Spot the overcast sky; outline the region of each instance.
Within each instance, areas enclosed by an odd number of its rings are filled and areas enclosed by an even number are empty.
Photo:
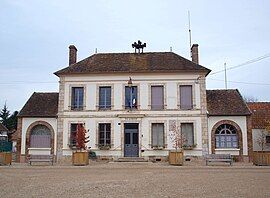
[[[147,44],[145,51],[169,51],[171,46],[175,53],[189,59],[188,9],[191,15],[192,43],[199,43],[199,50],[200,64],[209,68],[214,72],[222,70],[225,62],[229,68],[263,56],[267,57],[259,61],[228,71],[228,88],[238,88],[243,95],[255,97],[262,101],[270,101],[270,83],[269,79],[270,69],[270,1],[266,0],[250,1],[245,0],[231,1],[197,1],[174,1],[166,0],[144,1],[110,0],[104,1],[42,0],[0,0],[0,108],[6,102],[11,111],[20,110],[33,92],[47,92],[58,91],[58,78],[52,73],[68,65],[68,45],[73,44],[78,48],[78,60],[84,59],[95,52],[95,47],[100,52],[134,52],[130,45],[139,39]],[[224,72],[214,75],[208,75],[207,89],[224,89]]]

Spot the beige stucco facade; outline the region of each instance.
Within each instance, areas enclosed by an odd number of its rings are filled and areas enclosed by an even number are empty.
[[[28,154],[46,154],[53,153],[59,162],[67,158],[71,157],[73,150],[70,149],[70,142],[71,124],[84,123],[91,140],[86,145],[93,151],[95,151],[97,156],[115,158],[124,157],[124,127],[125,123],[138,123],[138,143],[139,157],[149,158],[154,157],[167,157],[170,150],[174,149],[173,147],[172,132],[172,125],[180,126],[183,123],[193,123],[193,130],[194,148],[189,150],[185,150],[184,154],[188,156],[202,156],[209,153],[228,154],[239,156],[248,156],[247,133],[247,120],[246,116],[207,116],[207,109],[206,98],[205,77],[201,74],[195,74],[183,73],[181,74],[141,74],[87,75],[61,76],[59,83],[59,92],[58,111],[57,118],[48,118],[44,117],[36,118],[22,118],[21,123],[21,155],[24,156]],[[216,125],[223,122],[234,123],[239,130],[239,148],[229,148],[225,149],[215,148],[213,144],[213,130]],[[27,147],[29,131],[33,125],[43,123],[47,124],[53,132],[53,148],[31,148]],[[138,87],[138,108],[135,110],[129,110],[125,109],[125,89],[130,76],[133,84]],[[111,147],[107,150],[101,150],[98,146],[98,126],[102,123],[111,123]],[[151,110],[151,85],[162,85],[164,88],[164,110]],[[192,85],[192,97],[193,109],[189,110],[180,110],[180,94],[179,85]],[[152,148],[152,123],[164,123],[164,148]],[[100,86],[111,86],[111,110],[99,110],[98,106]],[[83,110],[71,110],[71,93],[72,87],[83,87],[84,91]]]
[[[38,155],[51,154],[52,151],[54,155],[56,155],[56,149],[52,148],[56,148],[57,142],[57,138],[56,134],[57,130],[57,118],[49,118],[39,117],[31,118],[23,117],[25,118],[21,118],[21,126],[20,149],[20,154],[21,156],[25,156],[28,154],[34,154]],[[52,144],[51,148],[29,148],[29,138],[31,131],[31,129],[35,126],[40,124],[46,124],[50,130],[51,131],[52,139]],[[22,162],[25,159],[21,159]]]
[[[211,138],[213,137],[213,127],[218,123],[233,123],[239,127],[240,128],[239,133],[241,133],[241,140],[239,140],[239,148],[222,148],[224,149],[218,148],[214,148],[214,152],[218,154],[228,154],[235,155],[237,156],[241,154],[240,151],[240,146],[242,149],[242,154],[243,156],[247,156],[248,154],[247,135],[247,117],[245,116],[209,116],[208,119],[208,127],[209,147],[211,148],[215,146],[212,144]],[[209,149],[210,153],[212,153],[212,149]]]
[[[84,123],[87,130],[89,130],[90,141],[87,146],[94,150],[98,156],[124,157],[124,123],[139,123],[139,157],[158,156],[167,156],[169,150],[173,149],[172,141],[170,138],[170,122],[175,120],[178,124],[185,123],[193,123],[194,129],[194,143],[197,146],[192,150],[184,152],[189,155],[201,156],[208,152],[208,136],[206,110],[205,78],[200,74],[195,75],[193,74],[181,73],[183,74],[143,74],[133,75],[127,74],[115,75],[90,75],[70,76],[60,77],[58,121],[58,134],[63,134],[58,136],[58,156],[69,156],[73,153],[69,146],[70,127],[71,123]],[[138,87],[138,109],[130,111],[124,108],[124,89],[130,76],[134,85]],[[101,150],[97,147],[98,137],[98,123],[111,123],[111,139],[112,147],[108,150]],[[164,132],[165,148],[161,150],[154,150],[151,146],[151,123],[164,123]],[[105,86],[103,85],[112,87],[112,106],[111,110],[98,110],[98,92],[99,86]],[[151,85],[164,85],[164,110],[155,111],[151,109]],[[192,85],[192,90],[193,110],[180,110],[180,98],[179,85]],[[84,87],[84,109],[80,111],[74,111],[70,109],[71,95],[71,88],[77,86]]]

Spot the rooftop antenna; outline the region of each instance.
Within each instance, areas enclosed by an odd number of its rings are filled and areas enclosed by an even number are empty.
[[[190,18],[190,11],[188,11],[188,16],[189,30],[189,37],[190,51],[190,55],[192,59],[192,53],[191,49],[192,45],[191,36],[191,31]]]
[[[225,79],[225,89],[229,88],[227,86],[227,70],[226,63],[225,61],[224,65]]]

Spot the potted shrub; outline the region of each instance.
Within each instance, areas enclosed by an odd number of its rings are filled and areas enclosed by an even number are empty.
[[[77,126],[76,133],[76,149],[72,156],[72,161],[73,165],[87,165],[89,164],[88,151],[85,144],[89,142],[89,137],[90,136],[86,137],[86,131],[83,125],[82,124],[78,124]]]
[[[183,151],[183,147],[185,140],[185,138],[181,131],[180,126],[176,126],[176,125],[173,127],[172,134],[171,132],[170,137],[173,143],[174,150],[169,151],[169,164],[174,165],[179,165],[179,166],[183,165],[184,159]],[[175,123],[177,124],[179,123]]]

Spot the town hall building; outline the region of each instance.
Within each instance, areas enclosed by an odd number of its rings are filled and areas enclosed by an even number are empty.
[[[174,130],[180,129],[185,138],[184,146],[184,156],[191,156],[202,157],[207,154],[216,153],[231,154],[240,160],[247,159],[249,154],[248,143],[248,130],[252,130],[247,123],[251,113],[238,90],[206,90],[206,77],[212,71],[199,65],[198,44],[193,44],[192,49],[192,61],[182,57],[172,52],[151,52],[119,53],[96,53],[82,60],[77,62],[77,48],[73,45],[69,46],[69,66],[54,73],[59,79],[59,93],[42,93],[34,92],[19,113],[17,151],[18,161],[25,162],[29,154],[53,154],[55,161],[60,163],[70,159],[76,144],[76,131],[78,123],[83,125],[91,139],[87,144],[91,151],[95,151],[98,157],[104,157],[114,160],[124,157],[139,157],[149,160],[166,160],[169,152],[173,147],[173,142],[171,136]]]

